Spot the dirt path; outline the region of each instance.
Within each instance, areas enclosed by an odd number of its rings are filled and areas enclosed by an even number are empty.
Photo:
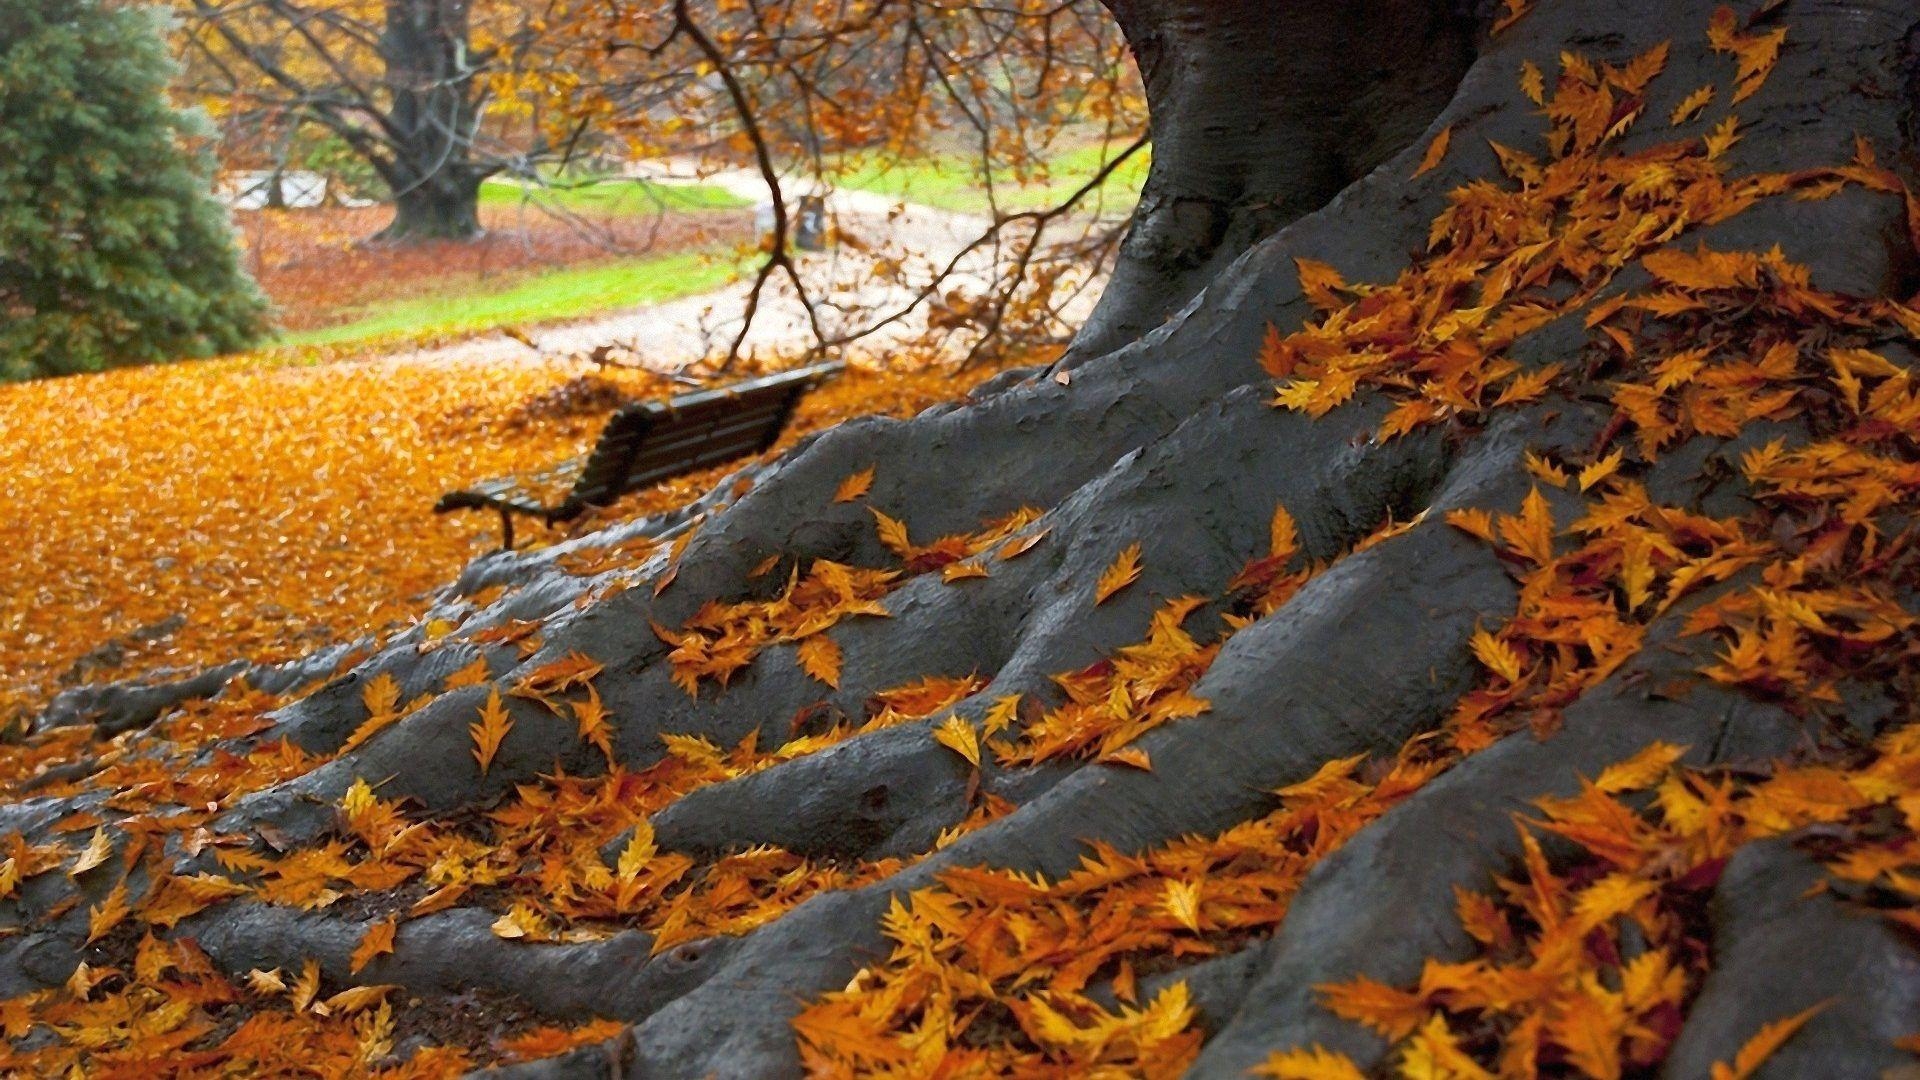
[[[797,258],[807,290],[815,298],[817,314],[829,335],[860,328],[878,312],[890,312],[910,303],[920,289],[991,224],[987,219],[857,190],[837,190],[827,196],[828,213],[845,242]],[[614,345],[621,360],[670,371],[724,350],[738,332],[752,281],[743,279],[711,292],[572,322],[524,328],[533,346],[496,333],[439,347],[397,354],[392,359],[414,362],[524,361],[537,354],[552,357],[584,354],[602,346]],[[790,352],[814,342],[804,307],[783,274],[776,273],[764,290],[745,348],[750,353]],[[635,174],[662,183],[699,183],[721,187],[759,205],[767,201],[766,186],[757,172],[732,170],[700,175],[679,166],[636,167]],[[856,356],[878,353],[926,332],[925,307],[849,348]],[[954,277],[940,287],[974,293],[984,286],[992,257],[983,249],[962,260]],[[1084,288],[1068,309],[1069,316],[1085,314],[1098,290]]]

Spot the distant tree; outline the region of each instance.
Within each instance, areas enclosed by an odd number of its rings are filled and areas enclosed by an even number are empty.
[[[573,149],[583,127],[550,134],[520,102],[516,87],[529,69],[549,64],[542,45],[549,29],[549,5],[503,0],[171,0],[183,17],[180,37],[187,70],[186,91],[222,113],[229,127],[258,119],[289,132],[318,127],[330,132],[377,173],[390,193],[395,215],[380,240],[465,239],[479,234],[478,192],[485,179],[504,170],[530,174],[537,163]]]
[[[225,212],[209,191],[210,157],[191,146],[201,127],[165,97],[172,72],[157,19],[149,12],[85,0],[0,0],[0,377],[11,379],[79,372],[239,348],[256,339],[266,327],[266,304],[239,265]]]

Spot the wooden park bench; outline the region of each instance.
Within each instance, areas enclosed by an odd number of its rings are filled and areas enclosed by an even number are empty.
[[[626,405],[613,414],[590,453],[531,475],[499,478],[442,496],[433,508],[437,514],[463,509],[493,508],[501,515],[504,551],[514,548],[513,515],[535,517],[550,525],[575,518],[591,507],[609,505],[625,493],[706,466],[765,451],[778,439],[800,397],[813,385],[841,371],[845,365],[836,361],[679,396],[665,402],[651,401]],[[564,489],[566,494],[551,502],[548,493]]]

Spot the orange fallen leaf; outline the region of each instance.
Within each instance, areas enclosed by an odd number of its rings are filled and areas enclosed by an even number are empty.
[[[875,473],[875,468],[870,466],[845,478],[838,486],[833,497],[834,503],[846,503],[854,501],[867,493],[870,489]]]
[[[130,912],[126,881],[123,877],[102,901],[88,910],[88,934],[85,942],[90,945],[122,922]]]
[[[381,955],[392,954],[395,950],[394,940],[397,921],[394,916],[390,915],[383,920],[370,924],[350,957],[350,973],[356,974],[375,958]]]
[[[481,721],[468,725],[475,745],[472,752],[484,776],[498,751],[501,742],[513,726],[513,721],[503,706],[497,689],[490,692],[489,699],[480,711]]]
[[[1429,1010],[1425,1000],[1418,994],[1393,987],[1364,976],[1360,976],[1346,982],[1315,986],[1326,1007],[1340,1017],[1363,1024],[1394,1040],[1406,1038],[1428,1017]]]
[[[1296,365],[1296,355],[1276,326],[1270,322],[1266,326],[1257,362],[1266,373],[1277,378],[1285,378],[1291,375]]]
[[[843,654],[837,643],[822,633],[805,638],[796,647],[796,658],[801,668],[811,677],[835,689],[839,687]]]
[[[581,740],[598,748],[611,765],[615,756],[611,741],[612,734],[607,711],[593,686],[587,685],[588,696],[586,700],[570,702]]]
[[[1712,1065],[1710,1072],[1711,1080],[1747,1080],[1807,1022],[1829,1005],[1832,1001],[1823,1001],[1795,1014],[1763,1025],[1758,1032],[1739,1048],[1731,1065],[1717,1062]]]
[[[949,583],[970,579],[985,578],[989,576],[989,571],[979,562],[971,559],[966,561],[950,563],[943,567],[941,571],[943,581]]]
[[[1451,125],[1447,125],[1439,132],[1430,143],[1417,168],[1409,178],[1417,178],[1436,168],[1444,157],[1450,144],[1451,132]]]
[[[1296,257],[1294,261],[1297,269],[1302,290],[1309,302],[1316,308],[1329,311],[1344,306],[1345,302],[1334,291],[1345,287],[1345,283],[1340,273],[1329,264],[1309,259]]]
[[[1252,1075],[1270,1080],[1366,1080],[1367,1076],[1348,1056],[1322,1048],[1318,1043],[1309,1047],[1271,1052],[1264,1062],[1252,1070]]]
[[[1669,126],[1677,126],[1698,117],[1711,102],[1716,92],[1712,83],[1701,87],[1686,96],[1675,108],[1669,116]]]

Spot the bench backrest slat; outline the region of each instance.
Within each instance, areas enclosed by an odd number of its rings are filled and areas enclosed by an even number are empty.
[[[529,477],[491,480],[441,497],[435,511],[487,507],[501,511],[504,531],[511,547],[511,512],[530,514],[553,522],[571,519],[589,507],[610,504],[625,493],[698,468],[765,451],[775,443],[801,397],[809,387],[845,367],[837,362],[771,375],[720,388],[683,395],[668,402],[634,403],[614,412],[588,455]],[[569,470],[573,477],[570,492],[558,505],[544,505],[527,481],[556,482]]]
[[[604,504],[619,496],[618,486],[631,470],[631,464],[657,423],[654,413],[643,407],[627,406],[617,411],[608,423],[595,447],[583,464],[567,503]]]
[[[764,450],[774,444],[802,394],[818,380],[841,369],[841,364],[825,364],[751,380],[728,387],[688,394],[665,403],[649,402],[628,406],[617,412],[583,468],[564,508],[568,512],[613,502],[623,493],[695,468]]]

